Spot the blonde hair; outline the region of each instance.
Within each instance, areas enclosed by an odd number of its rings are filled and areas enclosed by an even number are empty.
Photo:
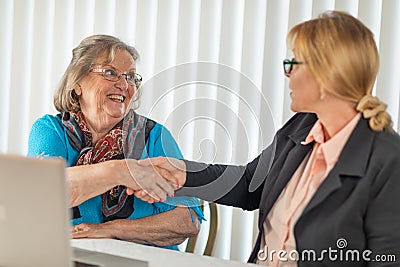
[[[56,91],[54,98],[54,107],[60,112],[75,112],[80,111],[79,99],[74,90],[78,86],[82,78],[89,74],[93,64],[97,63],[99,58],[105,58],[105,62],[101,63],[107,64],[114,60],[115,54],[118,50],[126,50],[132,57],[135,61],[139,59],[139,54],[135,48],[126,44],[119,39],[115,37],[107,35],[93,35],[84,39],[77,47],[72,50],[72,58],[62,78],[59,86]],[[139,107],[141,92],[140,87],[136,89],[135,95],[132,101],[135,107]]]
[[[379,56],[373,34],[362,22],[347,13],[339,11],[329,11],[323,13],[317,18],[298,24],[291,29],[288,35],[288,40],[289,44],[301,61],[306,62],[308,68],[319,84],[323,86],[328,92],[340,98],[354,103],[355,108],[360,101],[365,97],[372,98],[372,91],[379,67]],[[364,109],[375,109],[379,106],[379,112],[370,117],[370,125],[373,130],[379,131],[385,128],[391,129],[392,122],[390,116],[382,107],[387,106],[375,97],[375,101],[368,101],[369,105],[358,105],[357,110],[362,111],[365,117]]]

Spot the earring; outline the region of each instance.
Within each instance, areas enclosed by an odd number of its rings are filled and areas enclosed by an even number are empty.
[[[320,95],[320,100],[324,100],[326,95],[323,91]]]

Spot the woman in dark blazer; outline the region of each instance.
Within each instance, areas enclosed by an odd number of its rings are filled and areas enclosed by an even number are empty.
[[[285,74],[290,80],[291,108],[296,114],[277,132],[271,145],[262,152],[256,159],[244,166],[214,165],[156,157],[150,161],[165,178],[184,187],[176,193],[200,197],[207,200],[248,210],[259,209],[259,234],[249,261],[263,265],[278,266],[400,266],[400,137],[392,130],[390,117],[385,110],[387,106],[371,94],[379,66],[379,57],[373,35],[360,21],[344,12],[325,12],[317,18],[297,25],[289,31],[288,40],[294,55],[293,59],[284,61]],[[151,201],[149,196],[139,191],[136,195]],[[149,165],[149,161],[139,163]]]

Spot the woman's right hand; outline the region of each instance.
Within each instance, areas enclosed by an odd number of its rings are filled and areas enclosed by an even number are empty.
[[[133,159],[124,159],[126,160],[121,160],[125,166],[122,170],[122,184],[129,188],[128,193],[129,194],[133,192],[140,191],[144,192],[156,201],[166,201],[167,195],[173,198],[174,194],[174,190],[177,188],[172,183],[163,178],[165,171],[160,172],[155,169],[153,165],[144,163],[138,164],[138,161]]]
[[[149,158],[137,161],[140,166],[147,167],[152,166],[163,178],[167,180],[171,183],[174,184],[176,189],[180,188],[185,184],[186,180],[186,165],[184,161],[178,159],[166,157],[158,157],[154,158]]]
[[[154,170],[165,179],[169,181],[173,185],[175,189],[178,189],[184,185],[186,181],[186,165],[184,161],[173,158],[158,157],[156,158],[150,158],[138,161],[139,165],[145,167],[143,168],[149,167],[153,167]],[[135,196],[146,202],[151,203],[159,201],[153,197],[144,190],[135,190],[128,187],[127,192],[129,194],[135,194]]]

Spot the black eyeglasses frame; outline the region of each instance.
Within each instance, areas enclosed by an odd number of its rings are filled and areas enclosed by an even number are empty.
[[[286,76],[290,75],[293,69],[293,65],[297,65],[304,64],[304,62],[294,60],[296,59],[294,58],[290,59],[292,60],[286,59],[284,59],[283,62],[283,67],[285,76]]]

